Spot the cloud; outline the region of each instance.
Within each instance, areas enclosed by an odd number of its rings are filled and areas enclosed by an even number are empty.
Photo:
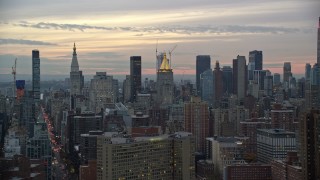
[[[40,41],[31,40],[15,39],[0,39],[0,45],[3,44],[16,44],[31,45],[46,45],[55,46],[58,44],[51,43]]]
[[[82,56],[84,56],[93,57],[91,56],[97,57],[112,58],[116,58],[125,56],[124,54],[120,54],[115,52],[92,52],[88,53]]]
[[[43,22],[36,23],[32,23],[24,21],[21,21],[17,24],[12,25],[23,27],[28,27],[40,29],[66,30],[71,31],[81,31],[83,32],[87,30],[117,31],[134,32],[139,32],[134,36],[140,36],[145,35],[142,33],[146,33],[161,34],[166,33],[183,34],[188,35],[200,33],[214,34],[227,33],[238,33],[242,34],[247,33],[268,33],[274,34],[295,33],[300,33],[298,32],[307,33],[313,32],[312,29],[300,28],[283,27],[271,26],[237,25],[228,25],[214,26],[210,25],[188,26],[161,26],[155,27],[157,26],[141,27],[117,27],[97,26],[74,24],[62,24]]]

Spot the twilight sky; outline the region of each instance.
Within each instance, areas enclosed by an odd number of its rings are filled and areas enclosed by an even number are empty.
[[[142,62],[143,74],[155,74],[155,55],[156,43],[158,39],[158,51],[167,51],[177,45],[172,57],[172,64],[175,74],[195,74],[195,56],[201,54],[210,54],[212,61],[212,69],[215,61],[219,60],[221,65],[231,65],[232,59],[239,55],[245,55],[248,62],[248,53],[252,50],[262,50],[264,57],[264,68],[274,72],[282,73],[283,62],[288,61],[292,63],[292,70],[294,74],[303,74],[305,63],[315,64],[316,58],[316,48],[318,19],[320,15],[320,0],[302,0],[262,0],[258,1],[250,0],[235,1],[215,0],[164,0],[160,1],[146,0],[123,0],[111,1],[57,0],[51,1],[29,0],[0,0],[0,74],[10,74],[15,57],[18,57],[17,74],[31,74],[31,49],[39,49],[41,61],[41,74],[69,74],[70,70],[73,43],[76,42],[79,65],[84,74],[93,74],[97,71],[105,71],[109,74],[129,74],[129,57],[133,55],[142,55]]]

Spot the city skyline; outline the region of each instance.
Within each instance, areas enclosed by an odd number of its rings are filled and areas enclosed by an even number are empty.
[[[319,15],[318,11],[320,3],[316,1],[301,2],[297,1],[268,2],[262,1],[256,4],[249,0],[239,3],[216,1],[201,1],[196,3],[191,1],[169,3],[165,2],[149,2],[133,4],[123,0],[118,2],[97,2],[88,4],[84,1],[77,2],[69,1],[45,2],[27,1],[1,2],[0,35],[0,74],[11,74],[11,70],[15,57],[18,57],[17,74],[31,74],[31,59],[30,52],[34,49],[41,51],[41,74],[68,74],[72,56],[72,44],[76,41],[79,63],[84,75],[93,75],[98,71],[105,71],[109,74],[116,75],[122,75],[129,74],[130,66],[129,60],[130,56],[142,56],[142,74],[156,74],[156,45],[159,52],[168,51],[176,45],[178,45],[172,56],[172,67],[175,74],[195,74],[196,55],[210,54],[212,63],[219,59],[221,66],[232,65],[232,60],[238,55],[245,56],[248,62],[249,51],[258,50],[263,51],[264,69],[268,69],[273,73],[282,73],[283,62],[291,62],[293,75],[304,74],[304,67],[306,63],[314,64],[316,60],[317,47],[317,28]]]

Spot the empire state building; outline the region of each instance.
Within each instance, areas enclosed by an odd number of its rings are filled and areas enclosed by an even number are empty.
[[[79,71],[79,66],[77,58],[76,47],[74,42],[73,53],[73,55],[71,64],[70,79],[70,95],[78,95],[82,94],[82,90],[84,83],[84,78],[82,74],[82,71]]]

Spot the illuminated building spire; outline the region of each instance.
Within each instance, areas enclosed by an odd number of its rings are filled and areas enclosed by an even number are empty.
[[[172,70],[169,63],[168,59],[166,57],[166,53],[164,53],[162,63],[159,70],[161,72],[167,72],[172,71]]]

